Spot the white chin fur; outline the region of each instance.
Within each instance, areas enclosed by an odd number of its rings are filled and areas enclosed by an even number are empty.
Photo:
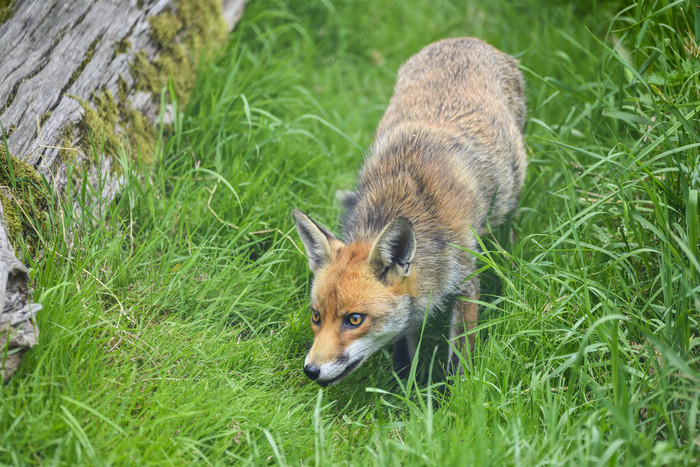
[[[384,346],[393,340],[393,336],[383,334],[381,335],[366,335],[358,339],[349,345],[344,355],[343,364],[339,364],[335,362],[329,362],[321,367],[320,381],[326,381],[335,379],[339,376],[351,365],[355,365],[356,368],[369,357]],[[331,383],[334,384],[339,381]]]

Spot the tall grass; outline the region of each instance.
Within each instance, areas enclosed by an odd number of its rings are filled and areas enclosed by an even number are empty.
[[[400,2],[363,0],[345,3],[262,0],[251,3],[224,51],[202,67],[188,108],[176,108],[173,129],[165,129],[154,167],[141,167],[130,154],[118,154],[127,182],[121,197],[96,215],[72,212],[73,200],[53,200],[50,226],[40,231],[41,255],[32,257],[25,247],[37,301],[42,302],[40,345],[28,353],[19,373],[0,392],[0,463],[79,463],[426,464],[619,464],[692,465],[700,460],[698,311],[700,307],[698,219],[700,69],[697,44],[700,10],[688,0],[597,3],[516,1],[502,2]],[[446,352],[444,319],[428,321],[414,377],[403,383],[390,374],[391,358],[387,350],[375,356],[340,385],[321,390],[303,376],[300,368],[311,339],[307,301],[309,273],[288,213],[300,207],[334,227],[339,211],[332,201],[335,189],[349,189],[392,91],[396,69],[409,56],[436,39],[467,35],[478,36],[519,58],[528,83],[530,167],[519,211],[508,227],[482,238],[482,283],[480,339],[466,376],[452,382],[450,399],[438,396]],[[78,206],[89,188],[76,173]]]

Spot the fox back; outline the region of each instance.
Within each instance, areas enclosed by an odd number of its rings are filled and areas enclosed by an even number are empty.
[[[426,47],[401,67],[393,96],[377,130],[375,140],[358,178],[357,191],[344,196],[346,211],[342,221],[344,235],[342,241],[300,211],[294,211],[296,226],[306,248],[314,278],[311,296],[312,318],[315,340],[305,362],[305,373],[322,385],[333,384],[344,378],[370,355],[389,342],[395,342],[394,356],[396,371],[403,371],[414,356],[417,331],[427,312],[448,301],[452,306],[449,371],[455,373],[460,368],[458,359],[473,350],[473,334],[464,335],[474,328],[477,318],[478,279],[474,276],[474,258],[453,244],[475,252],[479,247],[474,234],[483,234],[488,221],[493,227],[516,208],[525,175],[526,161],[523,134],[526,111],[523,79],[514,59],[476,38],[442,40]],[[454,299],[458,295],[466,297],[471,301]]]

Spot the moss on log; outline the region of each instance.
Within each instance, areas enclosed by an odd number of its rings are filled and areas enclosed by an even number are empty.
[[[21,2],[0,0],[0,115],[3,137],[0,141],[0,210],[0,236],[7,241],[0,244],[0,271],[16,271],[16,277],[24,278],[17,264],[11,244],[21,241],[32,243],[32,222],[42,222],[42,212],[53,194],[45,192],[50,185],[61,196],[68,185],[68,166],[73,165],[93,185],[95,196],[111,200],[118,192],[121,178],[110,156],[124,146],[135,157],[151,163],[156,134],[155,121],[160,109],[160,90],[171,81],[179,101],[186,101],[194,81],[199,58],[206,51],[221,45],[242,14],[245,0],[146,0],[135,2],[116,2],[112,0],[25,0]],[[29,289],[20,287],[26,299],[30,303]],[[97,148],[100,163],[97,167],[93,142]],[[0,353],[0,370],[5,361]],[[4,305],[0,299],[0,317]],[[34,314],[23,313],[28,320]]]

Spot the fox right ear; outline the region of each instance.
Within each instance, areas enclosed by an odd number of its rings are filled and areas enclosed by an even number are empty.
[[[371,248],[368,259],[371,270],[378,276],[389,277],[388,272],[393,272],[392,277],[401,278],[408,276],[410,273],[410,268],[414,258],[416,247],[416,242],[412,224],[407,218],[398,218],[388,224],[378,236]]]
[[[313,220],[300,210],[294,209],[292,213],[296,226],[297,231],[305,247],[308,258],[310,270],[315,274],[328,262],[331,256],[331,243],[339,242],[335,236],[327,229]]]

